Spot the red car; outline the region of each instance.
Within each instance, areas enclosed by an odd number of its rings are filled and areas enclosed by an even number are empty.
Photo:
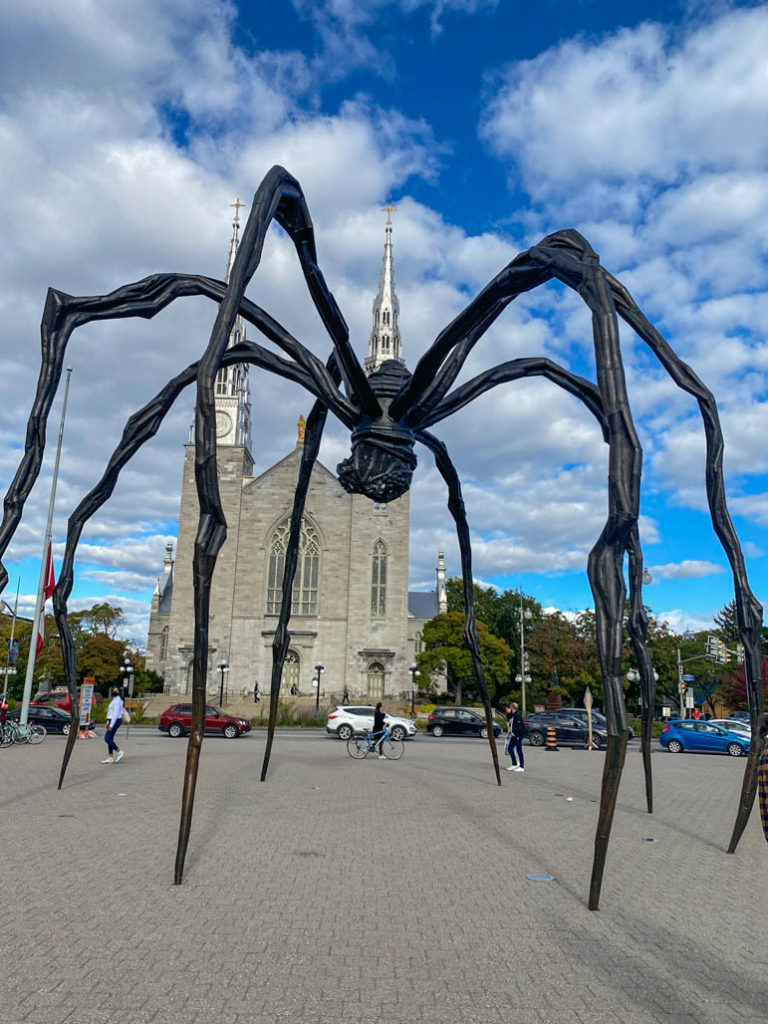
[[[229,715],[220,708],[212,705],[206,705],[205,714],[205,733],[216,734],[222,734],[227,738],[232,739],[250,731],[252,727],[250,721],[242,717]],[[158,722],[158,728],[172,737],[180,737],[187,733],[191,730],[192,718],[192,705],[187,703],[173,705],[163,712]]]
[[[66,711],[71,712],[71,702],[68,690],[64,689],[38,693],[30,702],[30,704],[37,705],[51,705],[59,707]]]

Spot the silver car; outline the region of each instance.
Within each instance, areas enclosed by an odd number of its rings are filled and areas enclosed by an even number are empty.
[[[348,705],[335,707],[329,714],[326,727],[328,734],[335,734],[338,738],[346,741],[355,733],[362,733],[369,732],[373,729],[375,706]],[[412,738],[416,733],[416,727],[414,722],[405,718],[385,714],[385,725],[389,728],[392,739],[403,739]]]

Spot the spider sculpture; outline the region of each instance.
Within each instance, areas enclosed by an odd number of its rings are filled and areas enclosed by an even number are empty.
[[[76,548],[85,523],[111,495],[121,469],[156,430],[182,389],[196,383],[195,474],[200,510],[194,557],[195,651],[193,669],[193,721],[187,751],[174,882],[181,884],[190,830],[203,731],[207,665],[210,581],[227,531],[217,483],[214,381],[220,366],[246,362],[298,383],[316,398],[308,420],[291,522],[278,627],[274,636],[269,725],[260,779],[266,779],[275,728],[280,681],[289,643],[288,627],[301,520],[311,474],[329,410],[351,431],[351,455],[337,467],[343,488],[385,503],[407,492],[416,463],[415,442],[430,450],[445,481],[460,546],[465,604],[465,631],[487,717],[490,747],[497,784],[501,779],[473,611],[470,537],[458,476],[443,444],[427,429],[499,384],[540,374],[579,398],[596,417],[609,448],[608,519],[588,559],[588,575],[595,602],[598,653],[604,687],[608,737],[588,907],[597,909],[628,736],[622,684],[622,630],[626,591],[623,561],[628,560],[630,611],[628,626],[641,677],[643,748],[648,812],[653,811],[649,745],[656,684],[646,644],[647,621],[642,604],[642,556],[637,529],[642,457],[628,402],[617,329],[620,316],[649,347],[678,386],[697,398],[704,425],[707,451],[706,484],[712,522],[732,568],[740,634],[743,641],[753,735],[763,708],[759,652],[762,609],[749,588],[743,555],[727,509],[722,472],[723,441],[714,397],[639,310],[626,289],[604,269],[587,241],[574,230],[557,231],[511,261],[439,335],[411,374],[400,364],[390,361],[367,377],[349,343],[347,327],[318,266],[312,224],[300,184],[281,167],[273,167],[257,190],[228,283],[198,276],[159,273],[103,296],[77,298],[49,289],[41,326],[42,366],[20,466],[6,496],[0,536],[0,559],[10,542],[42,463],[47,419],[61,375],[71,331],[91,321],[131,317],[151,318],[180,296],[205,295],[220,305],[203,359],[185,369],[130,420],[101,480],[70,516],[64,561],[53,599],[73,707],[77,708],[75,648],[66,618]],[[576,376],[544,358],[511,360],[450,390],[473,346],[515,297],[554,278],[579,292],[592,313],[597,383]],[[334,346],[325,365],[262,309],[245,298],[245,290],[260,262],[264,238],[274,219],[291,237],[312,299]],[[747,761],[729,853],[735,850],[755,800],[760,750],[754,744]],[[226,348],[236,316],[244,317],[284,354],[278,355],[253,342]],[[58,784],[61,788],[76,735],[70,731]],[[0,562],[0,593],[8,575]]]

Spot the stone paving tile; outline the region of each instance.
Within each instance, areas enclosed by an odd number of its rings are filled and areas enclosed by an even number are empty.
[[[5,919],[0,935],[3,975],[0,1024],[460,1024],[764,1024],[768,1016],[766,869],[768,854],[756,814],[733,857],[724,854],[736,809],[744,764],[728,757],[654,755],[656,814],[645,814],[640,757],[630,752],[618,804],[598,914],[586,909],[603,755],[564,750],[555,755],[526,749],[526,773],[495,785],[485,744],[417,738],[400,762],[351,761],[341,743],[318,734],[277,739],[268,783],[258,782],[264,737],[205,741],[184,886],[171,885],[186,743],[144,733],[119,766],[99,766],[100,746],[78,745],[64,790],[55,789],[63,743],[52,737],[42,746],[1,752],[0,862],[24,914]],[[554,874],[554,884],[528,882],[525,875],[536,871]]]

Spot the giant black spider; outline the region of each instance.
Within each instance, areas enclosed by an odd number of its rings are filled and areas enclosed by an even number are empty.
[[[346,325],[318,266],[312,224],[301,186],[283,168],[274,166],[257,189],[228,284],[198,276],[156,274],[103,296],[77,298],[49,289],[41,326],[42,364],[22,461],[6,496],[0,536],[0,559],[10,542],[42,463],[47,419],[61,375],[67,343],[74,328],[94,320],[153,316],[181,295],[207,295],[220,305],[203,359],[184,370],[130,420],[102,478],[70,516],[65,557],[53,599],[73,706],[77,708],[75,648],[66,618],[76,547],[86,521],[111,495],[121,468],[154,433],[183,387],[197,382],[195,472],[200,511],[194,558],[195,653],[193,671],[193,723],[188,744],[174,882],[182,881],[203,732],[208,645],[209,585],[226,530],[217,481],[214,381],[220,366],[246,361],[300,384],[317,398],[309,416],[291,523],[278,628],[274,636],[269,725],[261,776],[265,780],[271,753],[282,669],[289,645],[288,624],[302,513],[328,410],[352,431],[352,453],[337,469],[344,488],[386,502],[407,492],[416,463],[415,441],[429,448],[447,485],[460,546],[465,604],[465,638],[471,652],[488,722],[488,734],[497,784],[501,779],[473,611],[470,537],[458,476],[443,444],[427,430],[495,385],[539,374],[578,397],[596,415],[609,449],[608,518],[588,560],[588,577],[595,601],[598,653],[604,685],[608,738],[589,898],[589,909],[597,908],[628,736],[622,684],[622,626],[625,598],[624,557],[628,556],[630,605],[629,630],[640,670],[643,720],[642,736],[648,812],[652,811],[650,736],[656,684],[645,640],[647,623],[642,603],[642,557],[637,528],[642,457],[628,402],[619,343],[618,317],[622,318],[650,348],[675,382],[698,400],[707,438],[706,486],[713,525],[732,567],[739,628],[744,647],[753,736],[763,709],[759,647],[763,611],[749,588],[743,555],[727,509],[722,470],[723,441],[714,397],[639,310],[626,289],[603,269],[588,242],[576,230],[557,231],[514,259],[438,336],[411,374],[395,361],[366,376],[351,347]],[[511,360],[450,391],[472,347],[514,298],[555,277],[578,292],[592,312],[596,385],[542,358]],[[313,302],[334,344],[325,365],[243,294],[260,261],[265,235],[274,218],[293,241]],[[755,743],[748,758],[729,852],[734,852],[755,799],[760,751]],[[290,358],[286,359],[250,342],[226,348],[236,316],[241,315]],[[59,780],[60,789],[76,738],[70,731]],[[7,573],[0,562],[0,593],[7,583]]]

